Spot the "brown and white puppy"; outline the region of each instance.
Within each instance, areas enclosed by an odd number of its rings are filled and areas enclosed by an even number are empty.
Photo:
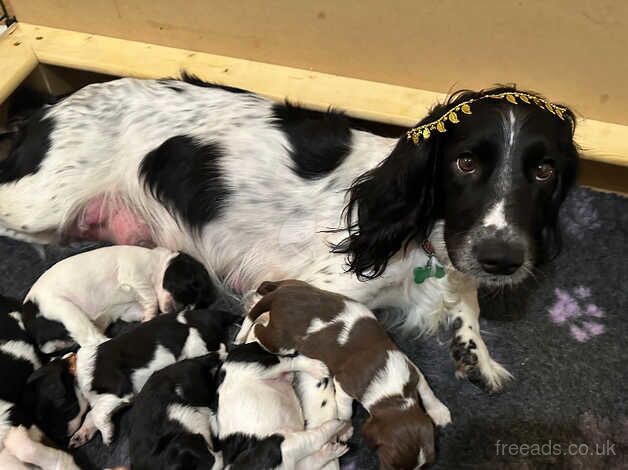
[[[271,352],[287,353],[293,351],[325,363],[333,376],[339,419],[350,420],[353,400],[358,400],[371,415],[362,431],[369,444],[377,448],[382,469],[414,469],[434,460],[434,424],[444,426],[451,421],[449,410],[434,395],[420,371],[396,346],[368,308],[344,296],[315,288],[307,283],[295,279],[277,282],[263,282],[257,292],[263,296],[248,314],[236,342],[242,338],[261,314],[270,312],[270,320],[266,326],[258,324],[253,327],[254,334],[261,345]]]

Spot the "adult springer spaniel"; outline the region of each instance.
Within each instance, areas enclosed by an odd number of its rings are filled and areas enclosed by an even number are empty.
[[[406,330],[433,331],[442,323],[455,329],[452,351],[459,376],[466,376],[494,391],[511,375],[490,356],[479,332],[477,285],[514,286],[528,276],[536,263],[553,255],[559,247],[557,212],[575,177],[578,155],[573,139],[575,119],[571,111],[533,94],[505,87],[477,92],[460,92],[433,109],[415,129],[395,140],[352,128],[350,119],[338,112],[312,112],[287,104],[277,104],[245,91],[206,84],[191,76],[180,81],[123,79],[89,86],[33,114],[17,135],[7,158],[0,163],[0,234],[37,243],[75,239],[98,239],[120,244],[157,245],[190,253],[236,290],[248,293],[264,280],[294,278],[343,294],[372,307],[401,306]]]

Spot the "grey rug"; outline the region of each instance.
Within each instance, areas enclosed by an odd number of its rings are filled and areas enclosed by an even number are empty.
[[[449,358],[447,334],[434,338],[403,338],[391,331],[399,345],[422,369],[436,393],[452,412],[453,424],[440,432],[438,438],[438,461],[432,468],[445,469],[483,468],[490,469],[628,469],[628,199],[580,188],[572,192],[562,212],[564,248],[560,256],[536,274],[536,278],[520,289],[498,296],[486,291],[482,296],[484,338],[492,354],[514,374],[515,380],[500,394],[489,396],[468,382],[455,380],[453,364]],[[40,274],[56,261],[91,247],[36,247],[0,237],[0,293],[21,298]],[[76,456],[85,469],[127,463],[126,445],[121,438],[112,449],[107,450],[97,437]],[[375,455],[365,447],[358,433],[354,436],[351,452],[342,459],[343,468],[354,470],[377,468]],[[356,421],[364,419],[364,411],[356,408]],[[121,427],[127,426],[123,415]]]

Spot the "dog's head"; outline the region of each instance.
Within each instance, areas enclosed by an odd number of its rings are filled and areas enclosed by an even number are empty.
[[[554,105],[532,94],[513,95],[514,88],[497,88],[480,92],[461,92],[452,96],[446,104],[438,105],[419,125],[434,124],[413,134],[402,136],[391,154],[377,167],[358,178],[352,186],[346,213],[351,234],[335,250],[348,254],[350,269],[363,278],[373,278],[382,273],[391,257],[410,241],[420,241],[428,237],[436,225],[442,229],[442,247],[434,245],[438,256],[450,261],[456,269],[472,276],[482,283],[499,285],[515,283],[525,278],[534,264],[558,253],[560,242],[557,221],[558,210],[575,178],[578,154],[573,138],[576,119],[570,110]]]
[[[376,449],[380,460],[380,468],[388,470],[415,470],[424,464],[434,462],[435,456],[434,425],[429,416],[416,405],[407,408],[400,406],[390,406],[380,410],[376,414],[372,414],[362,428],[363,435],[369,446]]]
[[[163,291],[159,297],[159,305],[162,313],[171,313],[184,307],[207,308],[216,300],[216,289],[206,269],[199,261],[184,253],[179,253],[170,260],[165,270],[162,283]]]
[[[65,445],[68,439],[80,426],[88,407],[87,403],[78,390],[75,379],[76,371],[76,355],[72,353],[54,360],[35,371],[28,380],[23,398],[23,405],[32,413],[35,423],[39,426],[46,436],[59,445]]]

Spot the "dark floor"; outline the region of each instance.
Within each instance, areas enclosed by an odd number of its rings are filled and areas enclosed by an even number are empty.
[[[572,193],[563,210],[564,249],[559,258],[538,273],[536,281],[520,291],[495,298],[488,292],[482,300],[484,337],[492,354],[514,374],[515,380],[501,394],[490,396],[465,381],[457,381],[453,375],[453,366],[448,357],[446,338],[396,339],[400,345],[420,366],[436,393],[452,412],[453,424],[440,433],[438,462],[433,468],[537,469],[541,468],[592,469],[628,469],[628,199],[580,188]],[[0,293],[21,297],[41,272],[56,261],[76,252],[77,248],[46,247],[37,249],[26,244],[0,238]],[[354,450],[343,461],[343,467],[353,470],[377,468],[373,455],[362,446],[357,435]],[[99,465],[123,463],[124,443],[119,444],[116,457],[105,459],[98,438],[83,453]]]

